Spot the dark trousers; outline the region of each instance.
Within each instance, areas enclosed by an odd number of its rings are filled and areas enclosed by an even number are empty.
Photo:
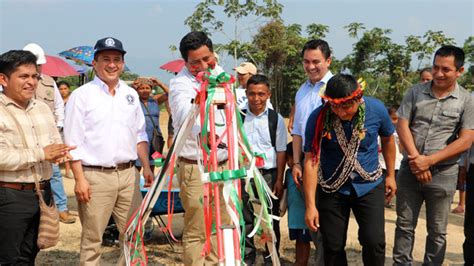
[[[368,266],[377,265],[384,265],[385,259],[385,242],[384,219],[384,181],[378,186],[362,197],[358,197],[353,189],[350,195],[344,195],[337,192],[333,193],[325,193],[319,186],[317,194],[317,205],[319,213],[320,230],[322,234],[324,246],[324,261],[326,266],[335,265],[347,265],[347,259],[345,249],[350,212],[352,210],[359,226],[359,241],[362,246],[362,256],[364,265]]]
[[[247,235],[253,230],[254,226],[254,222],[255,216],[254,217],[252,202],[249,201],[249,196],[245,189],[245,181],[243,181],[241,185],[242,191],[243,213],[245,224],[245,232]],[[253,238],[245,237],[245,247],[244,262],[248,265],[254,265],[256,258],[256,249]],[[276,180],[276,169],[271,169],[267,170],[260,170],[265,180],[269,187],[273,189],[274,184]],[[279,221],[273,220],[273,228],[276,238],[276,249],[279,253],[280,238],[280,230]],[[279,199],[276,200],[272,199],[273,208],[271,209],[271,213],[276,216],[279,216]],[[271,262],[270,253],[266,245],[266,250],[263,257],[267,257],[264,262]],[[251,186],[254,192],[254,195],[256,195],[256,191],[255,184],[253,179],[251,179]]]
[[[465,240],[463,246],[463,251],[464,255],[465,265],[474,265],[474,164],[470,164],[468,172],[466,178],[466,187],[465,210],[465,215],[464,228]]]
[[[34,190],[18,190],[7,188],[0,188],[0,265],[34,265],[36,256],[39,251],[36,241],[37,241],[39,218],[39,203]],[[43,195],[45,200],[49,205],[51,198],[51,190],[49,186],[45,188]]]

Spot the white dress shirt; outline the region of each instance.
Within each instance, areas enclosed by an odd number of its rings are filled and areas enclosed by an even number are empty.
[[[256,117],[249,109],[247,112],[244,123],[244,129],[247,135],[248,140],[253,152],[260,153],[264,153],[266,156],[264,163],[263,169],[270,169],[277,168],[277,158],[276,153],[286,151],[287,141],[287,132],[283,118],[279,113],[278,116],[277,131],[276,133],[275,150],[272,146],[268,122],[268,106],[266,110]]]
[[[137,92],[120,80],[113,97],[109,92],[107,85],[96,76],[94,80],[73,91],[66,107],[66,115],[64,131],[66,144],[78,147],[70,152],[74,160],[81,160],[83,165],[88,165],[112,167],[122,163],[137,159],[137,144],[148,140],[145,128],[145,121]]]
[[[184,122],[191,109],[195,107],[195,104],[190,101],[196,98],[197,90],[200,90],[201,85],[185,66],[174,78],[170,80],[169,104],[173,121],[173,125],[176,136],[179,129]],[[188,136],[182,149],[177,156],[193,160],[200,159],[201,150],[197,144],[196,139],[197,136],[200,132],[200,116],[198,116],[195,122],[195,125],[192,131]],[[223,110],[218,110],[215,107],[215,124],[225,124],[225,114]],[[218,149],[218,161],[223,161],[227,159],[227,150],[222,149]],[[216,126],[216,133],[221,137],[225,130],[225,126]],[[224,71],[220,66],[216,66],[212,73],[214,75],[218,75]],[[223,143],[227,143],[226,137],[224,139]]]
[[[319,95],[320,90],[327,82],[333,75],[329,70],[321,80],[313,85],[309,80],[302,84],[302,85],[297,92],[295,98],[295,111],[294,122],[293,126],[292,135],[297,135],[302,137],[302,149],[305,142],[305,135],[306,123],[308,118],[313,111],[322,104],[321,98]]]

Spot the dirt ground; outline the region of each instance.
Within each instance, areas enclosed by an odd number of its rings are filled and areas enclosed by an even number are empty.
[[[73,224],[61,224],[60,230],[61,234],[59,244],[55,247],[39,252],[36,262],[37,265],[79,265],[79,255],[81,226],[77,216],[77,222]],[[173,249],[168,243],[164,235],[158,227],[156,221],[154,221],[155,228],[150,241],[146,242],[146,247],[149,259],[149,265],[177,265],[182,264],[182,249],[179,243],[175,244]],[[464,216],[459,214],[450,214],[448,229],[445,265],[463,265],[462,246],[464,239],[463,228]],[[349,265],[363,265],[361,257],[361,247],[358,242],[357,233],[358,229],[355,219],[351,217],[349,225],[346,248],[348,256]],[[289,240],[288,235],[287,219],[286,215],[282,218],[281,227],[281,261],[283,265],[291,265],[294,260],[295,249],[294,242]],[[395,208],[385,210],[386,254],[386,264],[391,266],[396,216]],[[418,224],[413,254],[416,265],[420,265],[423,260],[426,232],[426,219],[423,207]],[[118,247],[102,247],[101,265],[116,265],[120,252]],[[77,205],[73,191],[74,183],[72,179],[64,178],[64,183],[69,202],[68,204],[72,214],[77,215]],[[173,232],[178,239],[181,238],[183,214],[175,214],[173,218]],[[166,135],[166,125],[167,117],[166,112],[159,121],[164,134]],[[456,193],[452,207],[456,207],[459,198]],[[313,247],[310,261],[310,265],[315,252]],[[258,257],[262,264],[262,256]],[[163,217],[166,222],[166,216]]]

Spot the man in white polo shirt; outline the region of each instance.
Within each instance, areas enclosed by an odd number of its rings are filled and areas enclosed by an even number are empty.
[[[92,81],[75,90],[71,95],[67,106],[64,132],[66,143],[77,146],[75,152],[71,154],[73,158],[71,166],[76,181],[75,190],[82,229],[80,257],[80,265],[99,265],[102,236],[111,215],[116,223],[122,241],[126,223],[139,206],[142,199],[139,186],[139,173],[134,166],[134,161],[139,157],[143,165],[143,174],[146,180],[146,185],[150,185],[153,179],[148,159],[148,147],[144,116],[137,92],[118,79],[124,68],[124,57],[125,51],[120,41],[109,36],[96,42],[93,65],[96,76]],[[119,264],[124,264],[122,253]]]

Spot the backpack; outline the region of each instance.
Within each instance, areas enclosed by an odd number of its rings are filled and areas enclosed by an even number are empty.
[[[270,108],[268,108],[268,127],[270,135],[271,143],[273,148],[276,149],[276,135],[278,123],[278,113],[274,110]],[[247,109],[242,109],[241,112],[242,122],[244,123],[247,112]]]

